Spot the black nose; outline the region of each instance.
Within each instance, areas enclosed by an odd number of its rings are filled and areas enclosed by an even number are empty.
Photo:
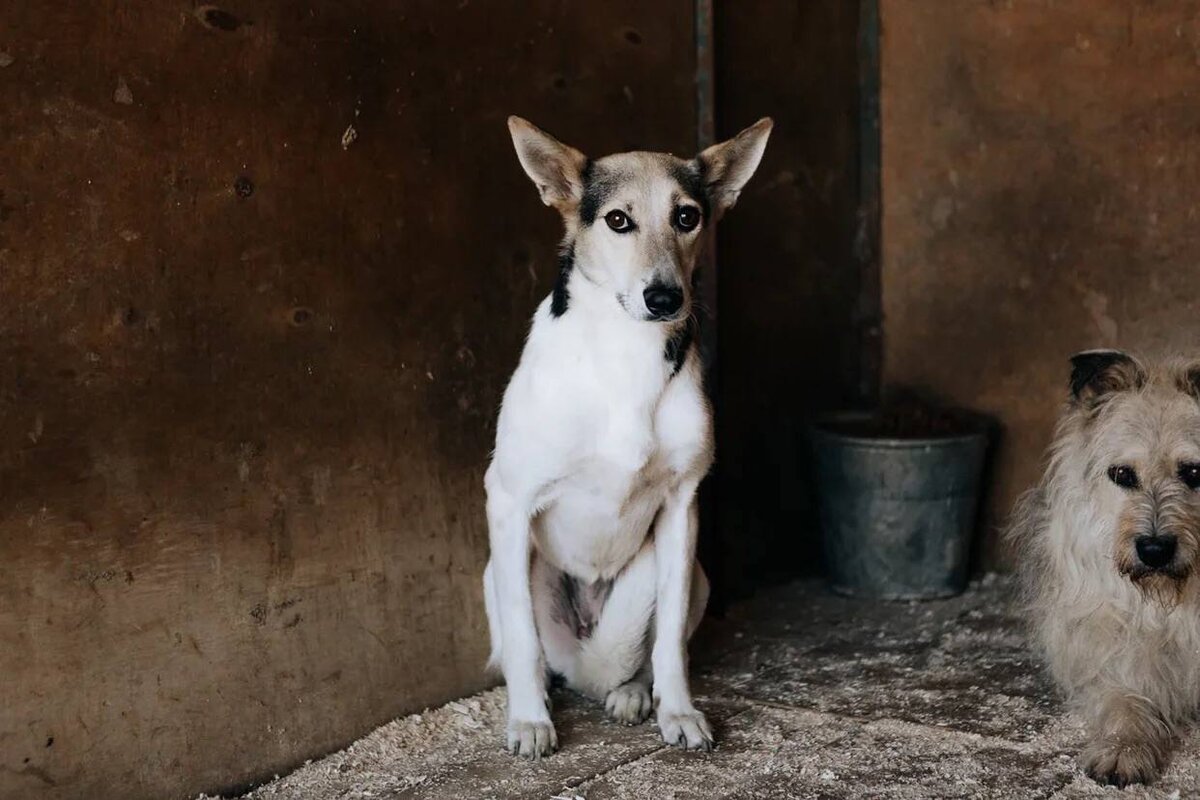
[[[1142,536],[1135,541],[1135,548],[1139,559],[1148,567],[1152,569],[1160,569],[1166,566],[1173,560],[1176,549],[1176,539],[1172,536]]]
[[[681,308],[683,301],[683,294],[680,289],[657,284],[646,287],[643,294],[646,307],[655,318],[663,318],[674,314]]]

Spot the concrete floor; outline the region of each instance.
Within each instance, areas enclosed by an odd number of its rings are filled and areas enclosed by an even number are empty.
[[[1200,797],[1200,737],[1184,742],[1163,779],[1153,789],[1100,787],[1080,773],[1073,762],[1083,734],[1075,720],[1064,716],[1052,690],[1027,649],[1019,625],[1008,612],[1005,582],[989,577],[958,599],[933,603],[884,605],[834,597],[816,583],[800,583],[774,590],[734,610],[725,620],[707,620],[693,648],[694,690],[717,733],[718,749],[710,754],[682,753],[663,745],[652,722],[632,729],[606,721],[599,706],[561,691],[554,698],[561,750],[538,764],[518,761],[501,751],[505,694],[500,688],[388,724],[341,752],[310,764],[251,793],[253,800],[310,800],[364,798],[524,798],[582,800],[633,798],[983,798]]]

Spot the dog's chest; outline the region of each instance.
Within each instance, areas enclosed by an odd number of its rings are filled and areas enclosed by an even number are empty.
[[[627,429],[609,439],[597,440],[593,449],[580,455],[570,472],[556,482],[547,503],[535,521],[535,531],[538,547],[550,561],[571,574],[588,581],[613,577],[633,557],[644,542],[657,513],[675,482],[677,475],[671,454],[651,431]]]
[[[679,399],[667,394],[656,402],[637,403],[617,394],[595,399],[578,429],[579,435],[563,473],[553,485],[535,525],[538,547],[551,561],[569,573],[585,580],[613,577],[634,556],[643,543],[660,508],[683,474],[694,465],[702,444],[703,428],[698,418],[690,431],[684,427],[687,416]]]
[[[694,370],[676,374],[665,359],[663,334],[649,325],[589,326],[587,318],[573,311],[555,321],[539,316],[516,374],[506,395],[497,442],[497,455],[505,482],[516,486],[532,481],[535,512],[532,525],[536,546],[549,561],[580,580],[614,577],[641,548],[660,508],[685,475],[703,471],[710,456],[711,422]]]

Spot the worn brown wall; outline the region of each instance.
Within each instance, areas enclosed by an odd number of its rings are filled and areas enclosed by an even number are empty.
[[[486,643],[478,584],[486,552],[480,484],[499,398],[534,307],[552,281],[558,225],[516,164],[503,121],[517,111],[593,153],[641,145],[687,152],[694,146],[692,3],[578,5],[550,0],[513,4],[363,1],[343,3],[234,2],[209,11],[172,1],[0,4],[0,699],[0,797],[181,797],[251,782],[339,746],[388,718],[481,687]]]
[[[1119,346],[1150,352],[1174,348],[1195,349],[1200,339],[1195,306],[1200,292],[1200,237],[1196,187],[1200,185],[1200,3],[1117,0],[1035,0],[956,3],[954,13],[925,0],[883,0],[883,283],[886,379],[926,388],[947,399],[996,414],[1005,427],[987,521],[989,562],[1001,560],[994,527],[1020,490],[1036,480],[1057,408],[1065,392],[1068,354],[1086,347]]]
[[[863,336],[877,321],[863,314],[861,271],[854,249],[859,201],[858,0],[788,3],[771,0],[743,0],[715,4],[718,134],[726,137],[765,115],[777,122],[761,166],[736,206],[721,224],[719,253],[719,364],[717,480],[721,522],[714,560],[731,595],[744,594],[763,582],[817,570],[817,549],[803,428],[814,413],[860,402],[871,366],[863,361]]]

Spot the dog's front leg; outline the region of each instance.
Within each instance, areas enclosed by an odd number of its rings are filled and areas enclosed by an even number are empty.
[[[550,718],[541,648],[536,627],[532,600],[530,568],[531,547],[530,514],[528,509],[501,490],[489,486],[488,501],[489,536],[501,643],[500,659],[508,693],[507,747],[513,754],[536,759],[557,749],[557,736]]]
[[[687,749],[711,750],[713,742],[710,728],[703,714],[694,707],[689,689],[687,671],[687,624],[698,527],[698,516],[695,498],[697,483],[689,480],[669,496],[661,511],[655,527],[656,584],[655,639],[652,653],[653,691],[660,731],[666,742]]]
[[[1086,698],[1094,703],[1090,739],[1081,756],[1081,763],[1088,775],[1098,782],[1122,787],[1135,783],[1149,783],[1158,777],[1172,744],[1174,732],[1162,713],[1144,696],[1115,686],[1093,689]]]

